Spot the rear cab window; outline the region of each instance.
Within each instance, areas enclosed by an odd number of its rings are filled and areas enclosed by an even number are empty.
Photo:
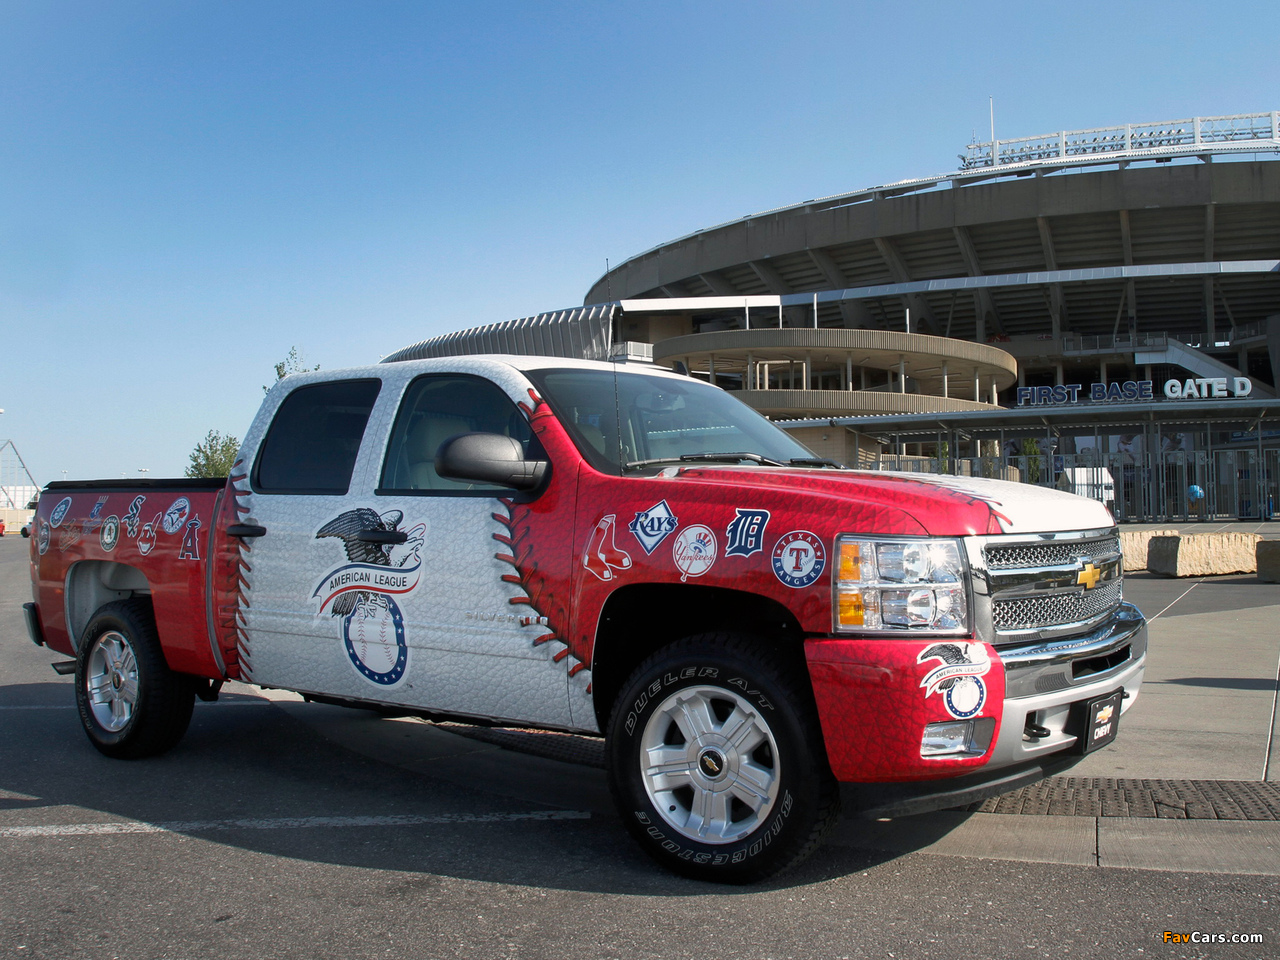
[[[377,379],[332,381],[299,387],[287,396],[276,413],[260,448],[251,476],[253,491],[266,494],[344,495],[348,492],[353,471],[370,414],[381,389],[381,381]]]

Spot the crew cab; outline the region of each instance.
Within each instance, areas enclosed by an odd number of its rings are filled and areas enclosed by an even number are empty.
[[[1118,529],[1101,503],[1037,486],[972,478],[853,471],[823,460],[716,386],[649,366],[494,355],[409,361],[289,376],[269,391],[226,480],[51,483],[41,496],[31,546],[34,601],[25,607],[31,639],[69,657],[81,723],[96,749],[112,757],[144,758],[179,743],[197,697],[213,698],[227,679],[296,691],[313,700],[445,718],[604,735],[617,810],[638,843],[668,868],[706,879],[745,883],[778,872],[812,851],[844,806],[865,815],[889,815],[969,802],[1063,769],[1111,741],[1140,690],[1148,635],[1142,613],[1123,600]]]

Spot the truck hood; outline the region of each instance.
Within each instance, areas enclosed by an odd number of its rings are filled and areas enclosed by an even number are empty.
[[[873,527],[918,535],[945,536],[1051,532],[1109,528],[1116,524],[1107,508],[1097,501],[1053,489],[1023,483],[958,476],[850,470],[841,471],[806,468],[771,468],[720,465],[667,468],[658,477],[674,481],[732,485],[742,492],[754,488],[767,489],[769,497],[791,499],[794,506],[803,509],[802,500],[810,499],[815,513],[833,519],[853,513],[870,517]]]

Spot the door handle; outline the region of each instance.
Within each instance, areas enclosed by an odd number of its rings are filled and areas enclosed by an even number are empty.
[[[407,542],[409,536],[405,531],[372,528],[359,531],[356,537],[359,541],[380,544],[402,544]]]
[[[267,532],[266,527],[256,524],[241,524],[237,523],[231,525],[227,528],[227,532],[230,536],[242,538],[252,538],[264,536]]]

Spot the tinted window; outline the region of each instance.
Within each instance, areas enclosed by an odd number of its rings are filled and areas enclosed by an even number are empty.
[[[540,448],[534,439],[527,419],[503,391],[491,382],[477,377],[458,375],[430,375],[415,380],[407,390],[394,426],[383,469],[379,493],[492,491],[506,489],[493,484],[445,479],[436,473],[433,460],[444,441],[459,434],[477,432],[501,434],[512,437],[521,443],[526,457],[541,458]]]
[[[381,387],[380,380],[345,380],[300,387],[287,396],[273,420],[258,456],[253,477],[253,488],[259,492],[307,494],[347,494],[360,445],[371,410]]]

